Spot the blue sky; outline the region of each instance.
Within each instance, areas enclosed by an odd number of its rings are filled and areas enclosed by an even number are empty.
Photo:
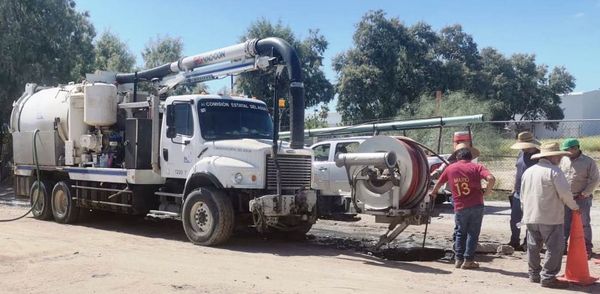
[[[110,30],[126,42],[141,64],[141,51],[150,38],[167,35],[181,37],[184,43],[184,55],[190,55],[238,43],[240,37],[251,23],[261,17],[290,26],[297,36],[301,38],[307,35],[309,29],[319,29],[329,42],[329,47],[325,54],[325,73],[330,80],[335,81],[335,74],[330,66],[332,57],[352,46],[352,35],[362,15],[369,10],[383,9],[389,17],[399,17],[407,26],[419,21],[430,23],[436,31],[447,25],[461,24],[466,32],[472,34],[480,48],[491,46],[508,55],[515,53],[534,53],[537,57],[537,62],[552,66],[563,65],[577,78],[575,91],[588,91],[600,88],[600,0],[542,1],[403,1],[396,0],[382,1],[321,0],[279,1],[195,1],[173,0],[167,1],[149,0],[145,1],[105,0],[76,0],[78,9],[90,11],[92,21],[99,34],[105,30]],[[228,83],[223,81],[209,84],[210,90],[217,90]]]

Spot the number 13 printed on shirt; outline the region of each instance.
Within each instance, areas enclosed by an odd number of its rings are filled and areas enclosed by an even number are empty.
[[[456,190],[458,194],[457,196],[461,197],[462,196],[467,196],[469,195],[471,191],[468,183],[464,182],[460,183],[457,183],[455,184]]]

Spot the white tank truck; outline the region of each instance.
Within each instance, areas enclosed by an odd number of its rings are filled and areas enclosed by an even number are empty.
[[[250,225],[261,231],[278,230],[296,234],[307,232],[316,220],[315,206],[316,196],[311,187],[311,168],[312,152],[303,145],[304,94],[302,73],[297,53],[286,41],[277,38],[253,39],[233,46],[184,58],[155,68],[133,73],[99,72],[87,75],[85,81],[50,88],[28,83],[22,96],[14,102],[9,127],[13,137],[15,188],[16,195],[30,195],[34,217],[38,219],[52,219],[62,224],[76,221],[80,210],[104,210],[121,213],[181,219],[188,239],[196,244],[209,246],[223,243],[230,237],[236,225]],[[210,80],[250,71],[269,71],[275,73],[276,79],[286,72],[290,90],[291,143],[280,143],[277,132],[278,106],[270,116],[267,104],[255,99],[217,95],[186,95],[163,97],[166,90],[181,84]],[[143,95],[136,90],[141,80],[155,84],[156,92],[152,95]]]
[[[260,232],[276,230],[294,234],[305,234],[317,220],[316,199],[311,172],[312,151],[304,146],[304,89],[300,63],[296,51],[286,42],[275,37],[253,40],[189,57],[151,69],[133,73],[99,72],[87,75],[82,83],[45,87],[28,83],[23,94],[13,105],[10,128],[13,138],[15,194],[30,196],[34,218],[53,219],[61,224],[75,222],[81,210],[104,210],[120,213],[179,219],[189,240],[198,245],[213,246],[227,241],[237,225],[253,226]],[[358,212],[375,215],[378,222],[390,223],[389,231],[381,237],[378,247],[392,240],[409,225],[427,224],[430,219],[427,191],[430,183],[426,156],[420,144],[406,137],[376,136],[361,143],[357,153],[340,155],[336,160],[339,166],[345,166],[352,189],[352,200]],[[183,95],[163,97],[167,90],[179,85],[211,80],[250,71],[269,71],[275,74],[275,86],[280,75],[286,72],[290,90],[290,143],[279,141],[278,128],[279,115],[276,98],[270,115],[266,104],[255,99],[217,95]],[[137,92],[139,81],[152,82],[158,91],[148,96]],[[272,97],[278,97],[276,88]]]

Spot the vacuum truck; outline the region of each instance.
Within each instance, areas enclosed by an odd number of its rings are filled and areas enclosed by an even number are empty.
[[[14,148],[15,194],[30,196],[33,216],[38,219],[53,219],[60,223],[73,223],[83,210],[102,210],[135,215],[147,215],[181,220],[187,237],[195,244],[210,246],[223,243],[229,238],[237,225],[253,226],[260,232],[276,230],[296,234],[306,233],[316,220],[316,194],[311,188],[312,152],[303,145],[304,94],[302,73],[297,53],[286,41],[276,38],[250,39],[243,43],[191,56],[147,70],[131,73],[98,72],[86,75],[84,82],[50,87],[27,83],[24,94],[14,102],[10,122]],[[268,105],[256,99],[223,95],[178,95],[165,97],[168,90],[180,85],[211,80],[250,71],[266,71],[289,83],[291,141],[287,143],[278,140],[278,107],[274,106],[270,114]],[[137,90],[140,82],[152,84],[157,91],[148,95]]]
[[[10,120],[13,145],[15,194],[30,197],[33,217],[43,220],[53,219],[60,223],[74,223],[81,212],[96,210],[181,220],[188,239],[198,245],[213,246],[227,241],[237,226],[254,227],[258,232],[280,231],[295,235],[305,234],[317,220],[317,196],[313,186],[312,151],[304,145],[304,89],[301,65],[295,50],[281,38],[251,39],[243,43],[191,56],[153,68],[133,73],[98,72],[86,75],[85,81],[50,87],[27,83],[24,93],[14,102]],[[376,221],[390,224],[388,232],[381,237],[377,247],[391,241],[409,225],[427,224],[430,219],[430,204],[426,195],[430,183],[427,157],[421,144],[404,137],[375,136],[362,142],[355,153],[342,154],[335,159],[338,166],[346,169],[355,211],[376,216]],[[251,71],[261,71],[273,74],[273,107],[256,99],[223,95],[167,95],[170,89],[183,85],[212,80]],[[279,139],[278,86],[285,82],[289,87],[290,122],[289,143]],[[138,91],[140,83],[151,84],[153,90],[149,94]]]

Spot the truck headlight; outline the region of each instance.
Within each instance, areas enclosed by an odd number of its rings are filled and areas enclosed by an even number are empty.
[[[234,176],[234,181],[237,185],[238,184],[242,183],[243,179],[243,175],[240,173],[236,173]]]

